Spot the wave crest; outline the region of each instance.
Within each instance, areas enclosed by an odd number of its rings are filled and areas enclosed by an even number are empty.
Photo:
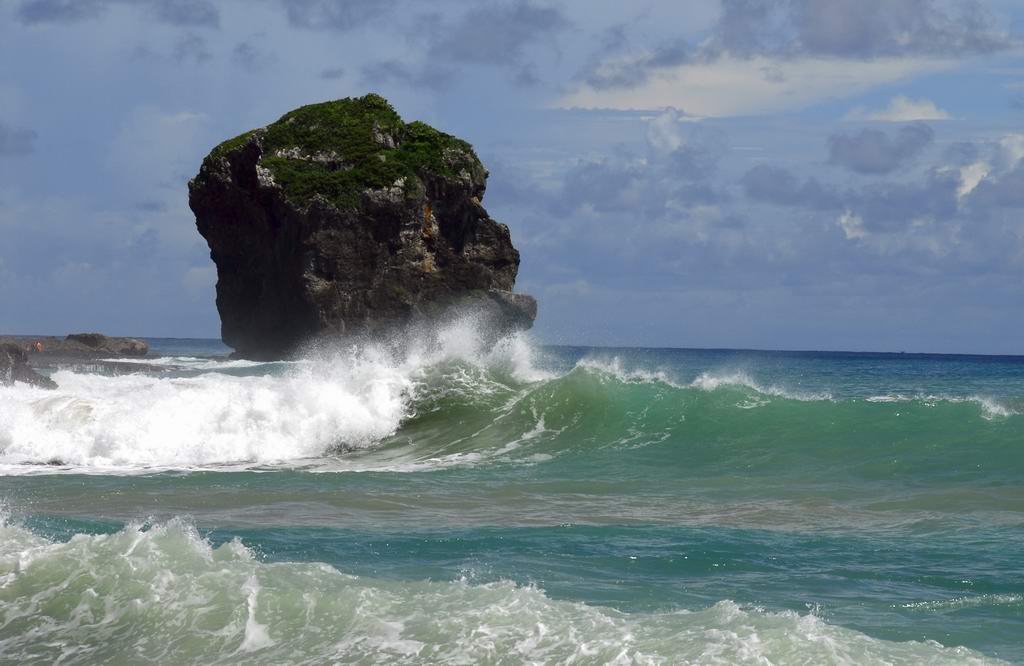
[[[323,563],[262,562],[238,539],[216,546],[204,540],[190,523],[177,519],[151,526],[133,525],[107,536],[79,534],[62,543],[48,542],[13,524],[2,527],[15,538],[0,545],[0,652],[12,661],[150,663],[300,663],[387,661],[406,664],[536,662],[653,663],[888,663],[983,664],[992,661],[966,648],[947,648],[933,642],[890,642],[827,623],[817,616],[746,608],[726,599],[704,610],[655,613],[630,613],[549,598],[542,590],[505,581],[474,586],[466,582],[386,581],[351,576]]]
[[[141,374],[108,376],[60,370],[54,376],[60,388],[49,394],[22,385],[0,391],[0,463],[9,469],[28,464],[75,467],[93,470],[192,468],[229,464],[266,465],[319,457],[333,450],[359,450],[373,445],[396,432],[431,388],[431,371],[441,364],[454,363],[501,374],[514,382],[535,381],[550,376],[533,366],[533,350],[524,336],[510,336],[491,347],[469,322],[457,322],[429,338],[409,340],[399,351],[379,344],[320,350],[305,362],[261,364],[245,361],[218,361],[178,358],[152,363],[183,367],[189,376],[156,376]],[[467,393],[479,389],[482,383],[469,377]]]

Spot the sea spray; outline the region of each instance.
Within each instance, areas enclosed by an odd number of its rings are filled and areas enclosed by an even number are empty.
[[[174,520],[156,525],[133,525],[109,535],[77,534],[65,542],[47,542],[12,524],[2,526],[14,538],[0,553],[0,654],[12,662],[81,663],[250,663],[257,664],[346,662],[427,664],[440,663],[701,663],[980,664],[1000,662],[963,648],[946,648],[933,642],[891,642],[832,625],[812,614],[766,611],[724,600],[702,610],[653,613],[623,613],[608,608],[552,599],[540,589],[504,581],[476,585],[465,582],[394,581],[350,576],[322,563],[264,562],[237,539],[214,547],[187,521]]]
[[[0,525],[0,654],[21,661],[196,661],[219,663],[382,661],[405,663],[490,661],[840,663],[970,661],[976,652],[1024,663],[1019,634],[1024,461],[1024,363],[1010,359],[876,357],[871,355],[536,348],[524,336],[493,342],[459,324],[442,335],[322,349],[304,359],[266,364],[216,359],[220,346],[176,343],[133,376],[114,377],[64,370],[62,390],[49,394],[19,386],[0,389],[0,498],[24,520]]]
[[[701,371],[690,377],[675,369],[631,367],[620,359],[584,358],[568,366],[546,362],[524,336],[513,336],[491,347],[469,322],[460,322],[432,336],[407,340],[400,346],[383,344],[323,349],[303,361],[269,364],[184,360],[181,371],[110,376],[60,371],[58,392],[44,392],[22,386],[0,390],[0,469],[6,473],[103,472],[137,473],[171,469],[238,469],[291,467],[320,471],[410,471],[502,463],[535,463],[607,449],[643,462],[626,451],[648,447],[661,468],[698,472],[758,458],[766,474],[815,469],[874,476],[942,466],[957,474],[977,464],[1001,465],[1006,474],[1021,468],[1021,459],[1009,442],[1024,425],[1015,409],[993,398],[887,394],[836,398],[828,391],[788,390],[753,379],[748,371]],[[984,460],[972,460],[964,439],[988,446]],[[902,440],[900,455],[880,455]]]
[[[249,361],[217,361],[188,358],[155,360],[154,364],[183,370],[178,376],[145,373],[116,376],[60,371],[55,374],[61,389],[51,394],[20,386],[0,392],[0,464],[43,464],[100,470],[190,468],[230,464],[265,465],[306,459],[373,446],[396,431],[404,419],[432,396],[431,375],[438,366],[457,367],[469,392],[484,391],[491,372],[507,381],[534,381],[547,375],[531,365],[533,350],[520,333],[489,344],[470,320],[461,320],[431,334],[404,340],[401,346],[382,344],[336,346],[318,349],[311,357],[296,362],[259,364]],[[441,390],[457,392],[458,377],[450,375]],[[496,380],[489,383],[507,393],[507,387]]]

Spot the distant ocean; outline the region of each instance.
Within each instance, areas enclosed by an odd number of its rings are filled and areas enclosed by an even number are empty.
[[[0,391],[0,664],[229,664],[464,664],[575,663],[911,664],[1024,663],[1024,357],[541,347],[517,337],[485,351],[470,327],[452,327],[439,345],[414,345],[402,355],[374,347],[336,349],[305,362],[267,363],[228,360],[218,341],[154,339],[144,373],[117,375],[57,370],[55,393],[17,385]]]

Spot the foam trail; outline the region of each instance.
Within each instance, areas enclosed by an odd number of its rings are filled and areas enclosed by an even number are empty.
[[[832,396],[829,392],[807,393],[789,391],[774,385],[765,386],[751,378],[746,372],[735,372],[715,373],[703,372],[694,379],[690,386],[705,391],[715,391],[723,388],[736,387],[745,387],[763,395],[803,401],[825,401],[832,400]]]
[[[668,374],[661,370],[651,371],[637,368],[627,369],[620,358],[616,357],[609,360],[605,360],[593,358],[583,358],[576,364],[575,368],[594,373],[600,376],[606,376],[624,383],[656,383],[675,388],[682,388],[681,384],[675,383]]]
[[[0,654],[12,662],[169,663],[365,663],[683,663],[984,664],[1000,662],[963,648],[948,648],[935,643],[885,641],[827,623],[816,616],[745,608],[725,599],[704,610],[655,613],[630,613],[549,598],[540,589],[501,582],[473,586],[464,582],[385,581],[351,576],[322,563],[262,563],[238,540],[215,547],[201,538],[191,524],[178,519],[146,528],[136,525],[110,535],[76,535],[64,543],[49,543],[14,525],[3,525],[14,544],[3,542],[0,558]]]
[[[934,406],[939,403],[957,404],[962,403],[973,403],[979,407],[983,418],[990,420],[998,418],[1007,418],[1021,414],[1018,411],[989,396],[977,395],[962,397],[943,395],[939,396],[919,394],[915,395],[896,394],[873,395],[863,399],[867,402],[874,403],[901,403],[918,402],[925,405]]]

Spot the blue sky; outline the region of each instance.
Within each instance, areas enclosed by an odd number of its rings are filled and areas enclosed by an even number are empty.
[[[116,334],[216,337],[220,326],[212,298],[215,273],[188,206],[186,184],[211,146],[306,103],[376,91],[387,96],[406,119],[421,119],[472,142],[491,173],[485,204],[494,217],[508,224],[523,257],[518,286],[541,302],[535,336],[543,342],[619,345],[1024,353],[1024,6],[1012,0],[695,0],[688,2],[327,0],[4,0],[0,13],[0,330],[19,334],[98,330]]]

